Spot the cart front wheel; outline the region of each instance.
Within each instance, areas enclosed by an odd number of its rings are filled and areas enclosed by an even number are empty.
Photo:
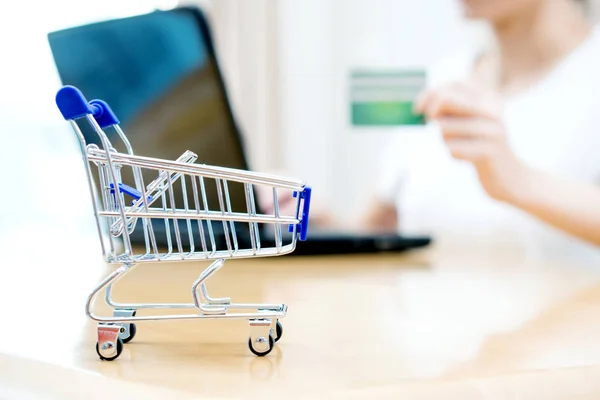
[[[271,352],[274,347],[275,341],[271,332],[268,337],[268,348],[263,350],[265,346],[267,339],[263,337],[256,338],[257,343],[253,343],[252,337],[250,337],[248,341],[248,345],[252,353],[257,356],[261,357],[265,356]]]
[[[100,348],[98,341],[96,345],[96,350],[101,360],[112,361],[119,357],[122,352],[123,348],[123,340],[118,336],[116,344],[116,353],[114,348],[115,344],[111,342],[106,342],[103,344],[103,348]]]

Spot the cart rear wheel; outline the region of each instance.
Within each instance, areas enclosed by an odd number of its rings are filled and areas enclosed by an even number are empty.
[[[123,342],[121,338],[117,338],[116,349],[116,354],[115,354],[111,356],[102,355],[112,351],[108,348],[104,350],[100,349],[99,344],[97,341],[96,348],[97,354],[98,354],[101,360],[110,361],[112,361],[119,357],[122,352],[123,348]]]
[[[134,323],[130,323],[132,324],[129,324],[129,333],[120,333],[119,337],[120,337],[124,344],[125,344],[129,342],[135,337],[136,333],[136,326]]]
[[[280,340],[283,334],[283,329],[282,325],[279,320],[277,320],[276,325],[276,335],[274,341],[277,342]]]
[[[267,350],[262,351],[256,350],[253,346],[253,342],[251,336],[248,341],[248,345],[252,353],[260,357],[265,356],[271,352],[274,347],[275,341],[272,334],[269,334],[268,338],[268,342],[269,346]]]
[[[131,341],[135,337],[136,333],[136,324],[134,323],[123,324],[125,325],[129,325],[128,328],[128,332],[126,331],[120,333],[119,336],[122,340],[124,344],[125,344]],[[132,317],[135,317],[137,311],[132,312]]]

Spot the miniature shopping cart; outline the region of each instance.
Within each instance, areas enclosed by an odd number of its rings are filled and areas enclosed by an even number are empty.
[[[175,161],[139,156],[134,154],[131,146],[109,106],[101,100],[88,101],[76,87],[64,86],[56,94],[56,103],[64,118],[69,122],[79,138],[102,251],[106,262],[120,266],[95,287],[87,299],[86,310],[87,316],[98,322],[96,351],[102,360],[115,360],[121,353],[124,345],[135,337],[137,321],[206,318],[247,319],[250,325],[249,349],[257,356],[264,356],[271,351],[283,332],[279,319],[287,314],[287,306],[283,304],[234,304],[227,298],[211,298],[206,287],[206,280],[222,267],[226,259],[278,256],[294,252],[297,240],[306,240],[311,190],[300,181],[234,169],[196,164],[197,155],[187,150]],[[145,263],[191,261],[212,260],[191,287],[192,303],[140,303],[124,304],[115,302],[111,296],[112,285],[137,265]],[[274,204],[272,214],[257,212],[255,189],[266,189]],[[95,298],[104,289],[106,302],[113,310],[113,317],[96,316],[92,310]],[[193,313],[180,315],[166,314],[135,316],[138,309],[191,309]],[[232,207],[230,191],[235,184],[243,189],[244,209]],[[281,215],[279,204],[285,194],[294,199],[295,215]],[[82,124],[98,136],[100,145],[86,142],[82,129]],[[109,132],[122,141],[126,151],[118,152],[109,139]],[[165,226],[166,237],[160,242],[156,235],[157,220]],[[207,194],[210,187],[217,195],[209,205]],[[243,227],[250,240],[243,241],[238,234]],[[137,247],[131,244],[135,233],[142,238]],[[269,233],[270,242],[263,239]]]

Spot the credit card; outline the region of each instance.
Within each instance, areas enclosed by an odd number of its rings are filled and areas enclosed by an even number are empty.
[[[413,112],[414,103],[417,97],[426,86],[426,71],[417,69],[403,70],[353,70],[350,75],[350,101],[352,126],[388,126],[425,125],[424,117]]]

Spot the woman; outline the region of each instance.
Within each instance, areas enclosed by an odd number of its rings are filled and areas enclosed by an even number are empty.
[[[462,0],[464,15],[470,19],[482,19],[490,25],[494,44],[490,50],[468,52],[429,72],[431,85],[416,104],[417,111],[426,115],[430,127],[418,132],[398,133],[391,144],[386,145],[375,198],[364,217],[358,224],[362,229],[433,235],[438,243],[464,247],[467,252],[475,244],[525,247],[527,251],[536,250],[547,256],[600,255],[595,246],[600,244],[600,190],[595,184],[600,182],[600,30],[591,26],[581,12],[582,1],[568,0]],[[318,212],[319,222],[332,225],[326,213]]]
[[[506,240],[519,244],[534,243],[542,251],[556,250],[556,254],[577,253],[582,249],[596,251],[586,244],[600,245],[600,189],[594,185],[600,182],[600,31],[588,24],[574,0],[462,0],[464,13],[469,18],[489,21],[496,44],[493,50],[466,56],[444,70],[443,83],[427,90],[416,103],[416,110],[426,116],[442,135],[429,132],[398,136],[383,167],[381,189],[363,224],[374,229],[395,230],[397,222],[403,232],[429,232],[445,240],[467,243],[464,239],[490,243]],[[400,180],[399,188],[388,184]]]

